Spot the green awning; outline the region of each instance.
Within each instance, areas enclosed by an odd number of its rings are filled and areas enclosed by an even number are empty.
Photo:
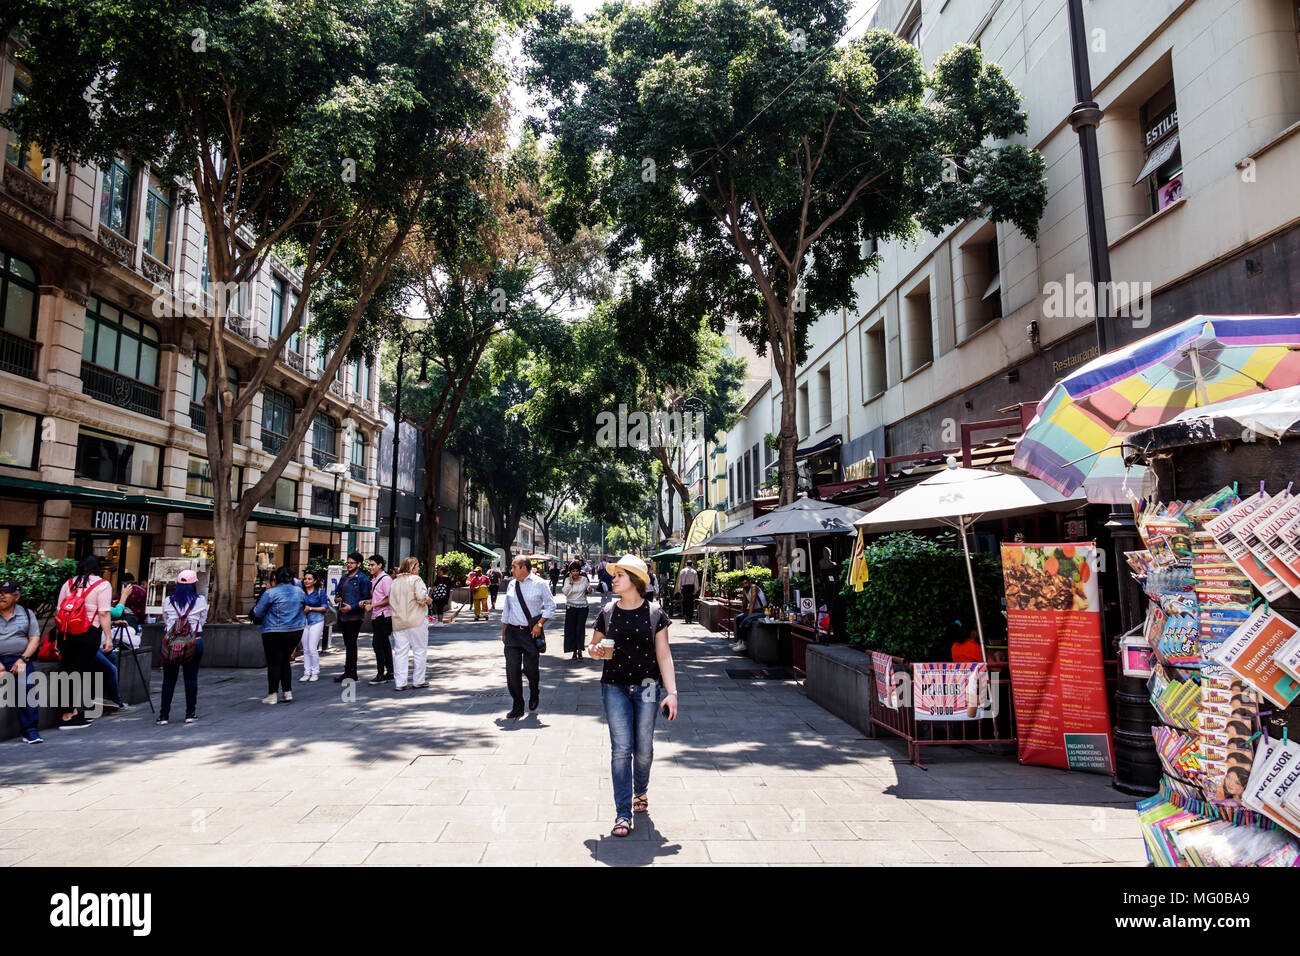
[[[654,559],[666,558],[680,555],[682,550],[681,546],[675,546],[656,553],[651,556]]]
[[[479,544],[472,541],[466,540],[465,544],[471,548],[480,552],[485,555],[495,559],[500,556],[493,550],[484,545]]]

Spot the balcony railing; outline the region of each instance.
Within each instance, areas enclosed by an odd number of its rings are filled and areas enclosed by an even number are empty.
[[[312,460],[315,467],[321,469],[337,463],[338,459],[337,455],[322,449],[313,447],[312,452]]]
[[[0,329],[0,370],[29,378],[36,379],[37,359],[40,347],[39,342]]]
[[[366,470],[364,465],[355,463],[350,463],[350,473],[353,480],[363,483],[366,479]]]
[[[300,373],[304,373],[304,360],[301,354],[290,349],[286,348],[282,354],[283,362],[294,370]]]
[[[288,436],[277,433],[270,430],[263,426],[261,433],[261,439],[262,449],[266,452],[272,455],[278,455],[288,440]]]
[[[206,407],[200,403],[190,402],[190,409],[191,427],[202,433],[206,433]],[[236,443],[242,443],[240,422],[236,420],[233,424],[233,438]]]
[[[81,376],[84,394],[101,401],[142,414],[161,419],[162,393],[160,389],[94,364],[83,361],[81,365]]]

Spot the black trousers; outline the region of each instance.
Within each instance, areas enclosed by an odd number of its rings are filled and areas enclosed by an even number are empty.
[[[681,589],[683,618],[684,622],[689,623],[692,621],[695,615],[695,586],[683,586]]]
[[[586,623],[590,607],[586,604],[580,605],[575,604],[566,608],[564,619],[564,652],[571,653],[583,649],[586,632]]]
[[[504,645],[507,685],[514,704],[514,709],[522,709],[524,705],[522,690],[522,677],[526,675],[529,683],[530,697],[538,696],[539,674],[539,654],[530,629],[507,624]]]
[[[392,626],[392,616],[380,616],[372,619],[373,636],[371,641],[375,652],[378,677],[393,676],[394,658],[391,642]]]
[[[291,690],[291,677],[292,673],[291,656],[294,648],[300,643],[303,631],[299,629],[292,631],[280,631],[263,633],[262,638],[267,662],[268,684],[268,694],[274,694],[278,690],[287,691]]]
[[[358,663],[358,636],[362,622],[358,620],[340,620],[338,624],[345,646],[344,678],[358,679],[357,669]]]
[[[91,676],[95,668],[95,659],[103,638],[101,628],[96,626],[88,629],[83,635],[67,635],[59,644],[61,659],[61,672],[78,676],[83,690],[82,698],[83,704],[91,698]],[[86,707],[68,708],[65,712],[84,715]]]
[[[489,591],[490,605],[494,610],[496,601],[497,601],[499,592],[499,585],[489,584]]]

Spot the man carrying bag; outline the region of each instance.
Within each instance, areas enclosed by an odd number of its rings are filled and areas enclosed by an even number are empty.
[[[555,605],[546,583],[530,575],[530,561],[517,557],[512,563],[511,572],[514,580],[508,589],[502,615],[502,637],[506,662],[507,685],[514,704],[506,719],[520,718],[525,714],[522,692],[522,677],[527,676],[530,689],[529,710],[536,710],[539,702],[539,653],[545,646],[542,629],[547,620],[555,614]],[[542,612],[536,615],[531,611],[536,606]]]

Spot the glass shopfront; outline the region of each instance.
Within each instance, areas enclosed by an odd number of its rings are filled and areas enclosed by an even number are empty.
[[[93,553],[101,560],[102,576],[111,582],[115,595],[120,589],[120,575],[125,572],[132,573],[137,580],[147,580],[149,558],[152,552],[152,535],[121,535],[82,531],[73,533],[69,540],[69,555],[79,561],[87,555]]]

